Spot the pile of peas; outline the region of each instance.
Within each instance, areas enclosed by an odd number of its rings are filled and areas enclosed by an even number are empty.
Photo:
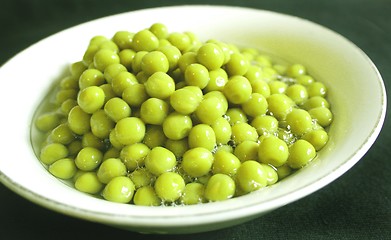
[[[82,60],[71,64],[69,74],[61,80],[52,98],[45,99],[48,106],[35,119],[35,125],[44,137],[38,151],[39,159],[55,177],[70,181],[77,190],[104,198],[109,201],[149,206],[168,205],[188,205],[223,200],[238,196],[272,185],[313,160],[328,141],[327,129],[333,118],[326,96],[327,92],[325,85],[313,78],[302,64],[277,63],[269,56],[253,48],[242,48],[213,39],[202,42],[192,32],[169,32],[165,24],[157,23],[136,33],[118,30],[111,39],[98,35],[91,39]]]

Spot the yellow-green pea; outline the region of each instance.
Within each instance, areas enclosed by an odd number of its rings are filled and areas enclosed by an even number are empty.
[[[292,99],[295,103],[295,104],[300,105],[304,103],[308,98],[308,94],[307,89],[304,85],[298,84],[292,84],[294,85],[290,85],[286,90],[285,94]]]
[[[112,179],[119,176],[125,176],[127,172],[127,170],[125,164],[118,158],[109,158],[102,162],[98,169],[97,174],[99,181],[105,184],[107,184]]]
[[[258,160],[258,155],[259,143],[252,141],[247,140],[242,142],[236,146],[233,152],[236,157],[242,162],[244,162],[248,160]]]
[[[150,148],[146,145],[142,143],[136,143],[134,144],[128,145],[122,148],[120,152],[120,156],[119,157],[125,165],[129,171],[133,171],[138,168],[143,166],[146,157],[149,153],[150,152]]]
[[[83,147],[91,147],[96,148],[102,150],[105,148],[105,144],[104,141],[96,136],[91,132],[87,132],[82,136],[81,141]]]
[[[140,116],[144,123],[152,124],[156,125],[160,125],[165,121],[163,120],[167,117],[169,110],[169,106],[167,102],[161,99],[157,98],[150,98],[148,99],[142,103],[140,110]]]
[[[149,147],[149,148],[153,148],[158,146],[162,146],[167,139],[167,138],[164,133],[162,126],[158,125],[148,125],[146,131],[143,141],[143,143]]]
[[[306,101],[302,104],[303,109],[308,110],[313,109],[311,108],[322,107],[329,108],[330,106],[329,102],[323,97],[319,96],[315,96],[311,97]]]
[[[176,165],[177,164],[175,155],[169,150],[163,147],[158,146],[158,147],[153,148],[148,154],[145,159],[145,163],[146,169],[156,176],[160,175],[165,172],[172,171]]]
[[[284,165],[277,167],[276,166],[276,170],[278,177],[279,181],[280,180],[288,176],[292,173],[292,169],[288,164],[284,164]]]
[[[323,83],[319,82],[313,82],[307,86],[308,96],[311,97],[318,96],[325,97],[327,93],[327,91],[326,87]]]
[[[214,123],[218,118],[223,116],[226,112],[226,109],[224,105],[219,98],[215,97],[207,97],[209,98],[204,98],[199,104],[195,112],[195,113],[197,117],[202,123],[209,124],[209,125]]]
[[[169,69],[169,62],[165,54],[160,51],[152,51],[144,55],[141,61],[141,70],[147,74],[147,75],[151,75],[156,72],[162,72],[166,73]]]
[[[165,99],[169,97],[175,90],[175,83],[173,79],[167,74],[163,72],[155,72],[150,76],[145,84],[145,89],[149,96],[152,97],[161,99]]]
[[[139,83],[126,87],[128,88],[125,88],[122,94],[122,99],[130,105],[128,106],[135,107],[140,107],[143,102],[148,99],[148,95],[145,88],[144,84],[139,84]]]
[[[308,112],[313,119],[316,120],[317,123],[323,127],[326,127],[330,125],[333,119],[333,115],[329,108],[322,107],[319,107],[308,110]]]
[[[88,193],[91,194],[96,194],[100,192],[103,189],[104,185],[100,182],[96,173],[97,172],[82,172],[76,179],[74,184],[76,189],[82,192]]]
[[[97,51],[93,58],[93,63],[95,68],[102,72],[104,71],[106,67],[112,64],[119,63],[120,61],[118,54],[114,51],[109,49],[102,49]]]
[[[258,93],[252,93],[249,99],[241,105],[243,110],[248,116],[255,117],[259,115],[267,114],[266,113],[268,108],[268,104],[266,99],[262,94]]]
[[[287,160],[287,163],[290,167],[295,169],[300,168],[304,166],[309,163],[312,159],[314,159],[316,155],[316,151],[313,145],[306,140],[300,139],[299,140],[292,144],[289,148],[289,156]]]
[[[107,101],[105,105],[104,106],[104,111],[107,115],[112,121],[116,122],[120,121],[120,120],[128,117],[131,116],[131,110],[132,110],[128,104],[122,99],[118,97],[114,97]]]
[[[187,49],[191,46],[191,40],[189,36],[183,33],[177,32],[173,32],[168,35],[167,39],[172,45],[176,47],[182,52]]]
[[[159,44],[159,41],[157,37],[150,31],[146,29],[144,30],[142,30],[134,34],[132,41],[132,47],[135,51],[139,52],[140,51],[152,51],[158,48]]]
[[[272,185],[276,183],[278,181],[279,177],[275,168],[267,164],[265,164],[261,163],[261,164],[264,169],[265,174],[267,182],[267,185]]]
[[[102,109],[93,113],[90,119],[91,131],[93,134],[99,138],[103,139],[108,138],[111,131],[114,128],[115,124],[113,120],[109,117],[103,109]]]
[[[188,85],[192,86],[196,86],[202,89],[206,87],[209,81],[209,73],[207,68],[201,64],[197,63],[192,63],[186,67],[186,69],[184,73],[185,81]]]
[[[166,202],[173,202],[179,199],[184,191],[185,185],[184,179],[177,173],[173,172],[166,172],[162,174],[156,179],[156,181],[154,187],[155,190],[159,198]]]
[[[230,57],[230,59],[225,65],[226,70],[229,76],[234,76],[236,75],[241,76],[245,74],[248,70],[250,65],[249,61],[240,53],[232,53]]]
[[[60,159],[51,164],[48,169],[50,173],[54,175],[56,177],[62,179],[68,179],[72,178],[75,174],[77,170],[74,160],[70,158],[62,158],[64,159]]]
[[[96,69],[87,69],[80,75],[78,83],[80,90],[90,86],[97,86],[101,85],[105,83],[105,79],[103,73],[100,71]]]
[[[271,92],[270,88],[268,83],[262,79],[256,79],[250,82],[252,88],[252,92],[255,93],[259,93],[263,95],[266,98],[270,96]]]
[[[300,136],[301,135],[311,130],[312,128],[312,120],[311,116],[306,110],[295,108],[293,108],[291,112],[287,114],[286,118],[286,122],[289,126],[292,133]]]
[[[112,64],[106,67],[104,71],[103,76],[106,81],[111,84],[115,76],[122,72],[126,72],[127,70],[127,68],[123,65],[119,63],[115,63],[117,64]],[[93,84],[97,86],[104,84],[106,82],[102,82],[99,84]],[[89,69],[92,70],[94,69]]]
[[[220,47],[217,45],[213,43],[205,43],[198,49],[197,54],[197,58],[198,62],[205,66],[206,68],[210,70],[214,70],[219,68],[223,65],[225,58],[224,54]]]
[[[114,35],[112,39],[112,40],[119,48],[120,49],[127,49],[132,47],[132,41],[134,34],[128,31],[117,31]]]
[[[175,112],[173,112],[166,117],[163,123],[163,131],[165,136],[170,139],[175,140],[179,140],[184,138],[188,136],[191,129],[193,127],[191,118],[187,115],[185,115]]]
[[[233,197],[235,193],[235,188],[236,188],[234,180],[229,176],[224,174],[218,173],[211,176],[205,188],[205,198],[210,201],[220,201],[228,199]]]
[[[287,74],[289,77],[293,77],[296,78],[302,75],[306,74],[306,70],[305,66],[304,66],[300,64],[291,64],[287,69]]]
[[[74,134],[70,128],[69,127],[67,123],[64,123],[59,125],[51,131],[50,137],[52,141],[66,145],[72,142],[75,138]]]
[[[250,83],[247,78],[237,75],[238,76],[234,76],[230,77],[228,81],[224,87],[223,92],[226,97],[228,101],[234,104],[241,104],[249,100],[250,97],[252,92],[252,88]]]
[[[199,204],[205,202],[204,191],[205,191],[205,187],[203,184],[195,182],[192,182],[185,185],[185,188],[181,197],[180,200],[183,204],[188,205]]]
[[[153,187],[151,186],[143,186],[136,190],[133,200],[133,201],[135,205],[144,206],[159,206],[161,203],[161,201],[157,195]]]
[[[174,154],[177,158],[181,158],[185,152],[189,149],[188,140],[189,139],[185,138],[183,139],[177,140],[167,139],[164,145],[167,149],[174,153]]]
[[[231,125],[227,119],[223,117],[220,117],[216,119],[211,126],[215,134],[216,138],[216,143],[219,144],[227,144],[229,140],[230,141],[232,133]]]
[[[119,177],[115,177],[109,181],[102,191],[102,195],[106,200],[114,202],[123,203],[129,203],[132,199],[134,194],[135,188],[135,187],[132,181],[128,177],[124,176],[117,176]]]
[[[90,171],[95,169],[99,166],[103,159],[103,155],[101,151],[98,149],[91,147],[84,147],[84,148],[80,150],[75,159],[75,163],[78,169],[85,171]]]
[[[288,86],[285,82],[280,81],[276,80],[275,80],[268,82],[268,83],[270,91],[270,94],[280,94],[285,93]]]
[[[83,111],[80,106],[76,106],[71,109],[71,110],[68,115],[68,120],[69,128],[75,133],[79,135],[82,135],[90,131],[90,119],[91,115]]]
[[[212,171],[214,174],[221,173],[231,176],[233,176],[236,174],[237,170],[241,164],[241,161],[232,153],[225,151],[217,151],[214,155],[214,159],[212,167]]]
[[[128,71],[131,71],[132,69],[132,65],[133,59],[136,54],[136,52],[134,50],[130,49],[123,49],[118,53],[120,60],[120,64],[121,64],[126,67]]]
[[[190,130],[188,138],[190,148],[202,147],[207,149],[207,150],[211,151],[215,148],[216,144],[216,136],[211,126],[210,126],[206,124],[199,124],[197,125],[196,125]]]
[[[229,108],[226,113],[226,117],[227,117],[229,122],[231,125],[231,126],[237,123],[247,123],[248,119],[247,116],[244,111],[240,108],[231,107],[233,108]]]
[[[289,97],[284,94],[271,94],[267,99],[269,109],[268,109],[271,114],[276,118],[279,120],[284,120],[286,116],[292,109],[295,104],[294,103]]]
[[[318,151],[324,147],[328,141],[329,137],[326,131],[322,129],[317,129],[309,132],[308,132],[302,136],[302,140],[303,139],[311,143],[317,151]]]
[[[273,133],[277,132],[279,124],[277,119],[275,117],[268,115],[259,115],[261,116],[256,116],[251,122],[251,126],[252,126],[256,129],[259,136],[270,134],[275,134]]]
[[[139,142],[140,142],[144,139],[146,129],[145,124],[140,118],[132,117],[128,117],[122,119],[118,121],[114,128],[118,142],[124,145],[128,145],[133,144]]]
[[[212,153],[208,149],[201,147],[196,147],[190,149],[184,153],[182,161],[182,165],[181,165],[184,171],[189,175],[193,177],[200,177],[207,174],[210,170],[211,170],[214,158]]]
[[[264,169],[262,165],[259,163],[253,160],[249,160],[242,163],[237,172],[236,179],[241,189],[244,193],[248,193],[257,190],[266,186],[267,184],[267,177]]]
[[[111,83],[111,85],[113,90],[119,98],[120,97],[121,97],[123,93],[124,90],[130,86],[134,85],[138,83],[138,81],[135,75],[132,73],[125,71],[123,71],[114,76]]]
[[[254,141],[254,142],[258,140],[258,134],[255,128],[250,125],[250,124],[242,122],[240,122],[235,124],[234,124],[231,129],[232,131],[232,137],[231,137],[235,144],[239,144],[244,141],[248,140],[250,141]]]
[[[40,159],[42,163],[49,165],[60,159],[66,158],[67,157],[69,153],[68,149],[65,145],[58,143],[50,143],[43,147],[40,152]]]
[[[96,86],[89,86],[91,87],[87,87],[80,91],[78,96],[77,99],[78,104],[83,111],[87,113],[91,114],[95,112],[101,108],[104,104],[105,97],[104,92],[100,87]]]
[[[199,106],[200,100],[197,96],[195,92],[185,88],[180,88],[182,89],[178,89],[174,92],[172,94],[170,97],[170,103],[173,109],[179,113],[184,114],[189,114],[194,112],[197,108]]]
[[[275,136],[271,135],[267,136],[261,137],[262,138],[259,144],[258,154],[258,158],[261,163],[270,164],[275,167],[281,166],[282,165],[287,161],[289,154],[289,152],[287,144],[282,140]]]
[[[137,189],[141,187],[152,185],[153,183],[156,179],[157,178],[144,167],[143,167],[135,170],[129,174],[129,178],[132,180],[135,185],[136,189]]]

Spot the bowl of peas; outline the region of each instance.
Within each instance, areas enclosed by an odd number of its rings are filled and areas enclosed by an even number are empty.
[[[7,149],[0,159],[0,181],[21,196],[50,209],[74,217],[140,232],[157,233],[191,233],[215,230],[243,223],[304,197],[327,185],[350,169],[366,152],[377,138],[384,121],[387,100],[383,81],[374,64],[360,49],[342,36],[317,24],[292,16],[267,11],[235,7],[193,5],[140,10],[107,17],[75,26],[44,39],[18,54],[0,68],[0,79],[15,79],[3,82],[4,89],[17,89],[25,100],[9,103],[14,97],[14,90],[1,95],[0,108],[9,116],[1,118],[2,146]],[[16,73],[21,65],[30,74],[27,80]]]

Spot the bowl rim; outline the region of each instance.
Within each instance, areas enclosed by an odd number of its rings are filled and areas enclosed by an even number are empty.
[[[318,190],[339,177],[357,163],[361,158],[369,149],[375,141],[380,132],[386,116],[387,100],[386,92],[383,80],[377,68],[367,55],[353,43],[341,35],[323,26],[305,19],[290,15],[267,10],[242,7],[218,5],[181,5],[179,6],[173,6],[154,8],[141,9],[113,15],[89,21],[64,30],[43,39],[39,42],[83,24],[87,24],[97,20],[103,20],[110,17],[138,12],[145,12],[158,10],[161,11],[187,8],[198,9],[208,8],[237,10],[244,11],[253,11],[263,13],[273,14],[284,17],[293,18],[310,23],[316,27],[329,31],[349,42],[362,56],[371,66],[372,70],[376,73],[381,95],[382,107],[376,118],[376,123],[367,137],[360,147],[330,173],[325,175],[321,175],[316,181],[307,184],[301,189],[289,192],[284,195],[265,201],[253,206],[244,205],[232,207],[231,203],[235,199],[216,203],[207,203],[212,210],[215,204],[227,206],[222,210],[216,207],[213,211],[203,212],[194,212],[190,215],[181,214],[177,215],[167,214],[169,215],[157,215],[137,216],[139,222],[135,222],[135,216],[130,215],[126,212],[122,214],[88,210],[56,201],[31,191],[23,186],[14,181],[4,172],[0,168],[0,180],[4,185],[25,198],[37,204],[68,215],[75,216],[88,220],[101,221],[114,224],[128,224],[144,226],[148,223],[148,226],[186,226],[190,224],[197,224],[200,222],[194,222],[195,219],[202,218],[202,224],[206,224],[218,221],[233,219],[246,216],[257,215],[262,211],[269,211],[295,201],[308,195]],[[193,206],[177,206],[176,209],[187,208],[192,208],[196,210],[201,207],[198,205]],[[248,194],[240,197],[242,199],[251,198],[252,194]],[[150,222],[151,217],[157,220],[161,219],[164,221],[154,221]],[[10,58],[0,69],[4,66],[14,58]],[[146,208],[150,209],[152,207],[145,207],[137,206],[137,208]],[[15,57],[23,53],[23,51],[16,55]],[[208,218],[203,218],[203,216],[208,216]],[[28,49],[35,45],[31,45]]]

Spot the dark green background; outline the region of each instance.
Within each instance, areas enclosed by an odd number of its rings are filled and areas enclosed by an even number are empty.
[[[349,171],[331,184],[309,196],[245,224],[213,232],[179,236],[142,235],[76,219],[53,212],[31,203],[15,194],[0,184],[0,239],[78,239],[82,238],[97,239],[139,239],[147,237],[151,239],[363,239],[391,239],[391,194],[390,123],[387,118],[383,129],[378,139],[366,155]],[[190,4],[210,4],[243,6],[269,10],[298,16],[323,25],[339,33],[349,39],[364,51],[373,61],[382,75],[387,89],[391,82],[391,0],[270,0],[178,1],[147,1],[114,0],[110,1],[78,0],[0,0],[0,64],[4,64],[7,60],[20,51],[39,40],[61,30],[86,21],[118,13],[145,8],[173,5]],[[43,70],[46,59],[32,59],[32,64],[41,63]],[[22,66],[17,74],[29,77],[29,73],[24,71]],[[17,151],[17,142],[14,149],[4,149],[0,147],[1,151]],[[9,90],[1,88],[1,82],[12,79],[0,79],[0,92]],[[18,159],[6,159],[14,162]]]

